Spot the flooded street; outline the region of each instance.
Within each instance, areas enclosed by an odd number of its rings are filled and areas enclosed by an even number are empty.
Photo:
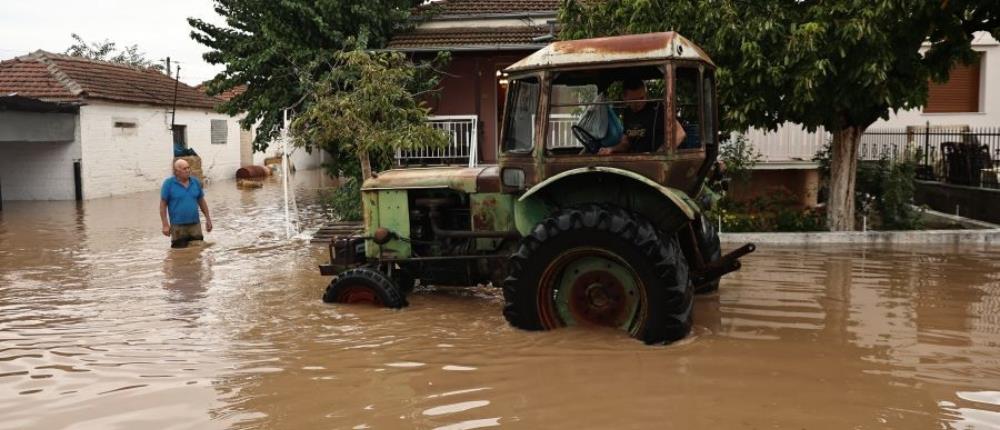
[[[763,246],[743,260],[743,270],[724,279],[720,293],[697,298],[694,334],[680,343],[650,348],[617,331],[563,330],[533,334],[510,328],[501,315],[502,296],[493,289],[418,291],[409,297],[411,306],[401,311],[324,304],[319,300],[326,282],[315,267],[327,258],[325,247],[285,237],[280,181],[256,190],[237,190],[233,182],[218,182],[205,191],[216,225],[205,246],[173,251],[159,229],[157,191],[84,202],[4,202],[0,226],[0,429],[375,428],[746,428],[845,429],[1000,428],[1000,250],[974,247],[865,248],[861,247],[788,248]],[[317,172],[299,172],[294,179],[303,226],[314,226],[326,216],[315,194],[324,184]]]

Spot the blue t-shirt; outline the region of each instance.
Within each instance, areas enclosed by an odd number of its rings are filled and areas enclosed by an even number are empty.
[[[198,210],[198,200],[204,196],[201,185],[196,178],[192,176],[186,189],[175,177],[170,177],[165,180],[161,188],[161,199],[166,201],[168,210],[170,225],[195,224],[200,222]]]

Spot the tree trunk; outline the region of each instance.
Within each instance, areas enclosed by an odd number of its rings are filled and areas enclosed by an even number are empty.
[[[860,139],[866,127],[850,126],[834,132],[832,141],[829,191],[830,193],[827,208],[827,223],[830,231],[853,231],[855,227],[855,200],[854,196],[857,165],[857,156]]]
[[[366,180],[372,177],[372,172],[371,165],[368,152],[363,150],[359,155],[359,161],[361,166],[362,180]]]

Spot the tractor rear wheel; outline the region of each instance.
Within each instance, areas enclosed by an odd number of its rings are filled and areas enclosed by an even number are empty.
[[[403,294],[387,276],[372,268],[362,267],[345,271],[338,275],[327,288],[323,296],[323,301],[327,303],[362,304],[367,304],[380,307],[399,308],[406,307],[407,303]]]
[[[693,293],[688,280],[688,267],[676,239],[659,237],[655,228],[639,216],[619,208],[594,205],[562,210],[538,224],[522,242],[519,249],[510,259],[510,273],[504,283],[505,317],[514,326],[529,330],[546,330],[572,325],[616,327],[647,343],[669,342],[683,338],[691,330]]]

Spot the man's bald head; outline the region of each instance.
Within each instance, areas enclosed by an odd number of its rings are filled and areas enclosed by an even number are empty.
[[[175,177],[180,180],[185,181],[189,178],[190,174],[190,165],[186,160],[182,159],[177,159],[174,163],[173,168]]]

